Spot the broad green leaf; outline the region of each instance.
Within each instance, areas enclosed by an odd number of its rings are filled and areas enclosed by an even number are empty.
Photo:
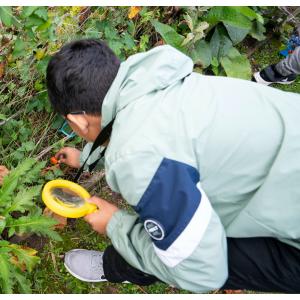
[[[24,41],[19,38],[15,41],[14,46],[13,55],[15,58],[19,56],[21,56],[25,54],[25,53],[24,49],[25,51],[26,43]]]
[[[221,64],[225,71],[227,75],[227,76],[232,77],[246,79],[250,79],[251,77],[251,66],[249,61],[245,55],[240,54],[238,50],[236,48],[232,47],[229,51],[227,55],[227,56],[221,58],[220,60]]]
[[[49,20],[48,19],[48,12],[46,7],[39,7],[38,9],[34,11],[34,14],[45,21]]]
[[[214,33],[210,41],[210,46],[211,52],[213,57],[217,57],[218,59],[221,57],[226,56],[230,48],[232,48],[232,41],[228,38],[227,33],[222,27],[218,26],[215,29]]]
[[[121,50],[123,47],[123,43],[116,39],[112,39],[114,40],[109,40],[108,43],[109,47],[114,51],[117,56],[120,56],[121,52]]]
[[[24,6],[22,10],[21,16],[22,18],[26,18],[33,14],[35,10],[36,10],[40,7],[36,6]]]
[[[160,22],[156,20],[152,20],[151,22],[155,29],[162,37],[165,42],[170,45],[182,51],[183,51],[182,42],[183,44],[184,38],[184,37],[176,32],[171,26],[161,23]]]
[[[135,47],[135,42],[132,36],[126,31],[124,34],[124,38],[123,42],[128,49],[131,49]]]
[[[234,46],[235,45],[239,43],[246,37],[250,30],[248,29],[241,28],[226,24],[224,24],[226,28],[230,38],[232,41]]]
[[[266,31],[265,27],[264,26],[261,22],[257,21],[254,21],[251,30],[249,33],[251,36],[259,41],[261,41],[265,39],[266,38],[264,34]]]
[[[246,6],[235,6],[234,8],[237,12],[242,14],[247,17],[251,20],[253,20],[257,18],[258,16],[256,12],[252,9]]]
[[[12,25],[13,17],[12,12],[12,8],[9,6],[0,6],[0,19],[3,23],[5,26],[10,27]]]
[[[0,271],[1,269],[0,276],[0,286],[3,293],[11,293],[13,292],[12,287],[12,282],[10,277],[10,273],[11,265],[9,262],[10,256],[6,253],[0,253]]]
[[[208,67],[211,63],[212,57],[211,50],[208,43],[207,42],[203,40],[200,40],[195,43],[194,47],[189,54],[189,55],[192,59],[194,63],[195,64],[199,64],[204,68]]]
[[[27,28],[37,27],[45,23],[44,20],[34,15],[31,15],[31,16],[27,18],[25,25],[26,29]]]
[[[241,28],[248,29],[250,30],[252,25],[251,20],[247,17],[239,12],[235,7],[231,6],[215,6],[210,9],[208,13],[205,17],[205,19],[211,26],[215,25],[220,22]]]

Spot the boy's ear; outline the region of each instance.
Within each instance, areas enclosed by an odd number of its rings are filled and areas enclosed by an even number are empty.
[[[85,114],[67,114],[67,120],[68,120],[76,126],[82,131],[82,133],[86,134],[88,131],[89,122],[88,121]]]

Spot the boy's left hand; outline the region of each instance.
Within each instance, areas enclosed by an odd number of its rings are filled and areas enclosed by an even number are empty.
[[[89,223],[94,230],[100,234],[106,234],[106,227],[114,213],[120,209],[116,206],[110,203],[105,200],[95,196],[93,196],[87,201],[89,202],[97,205],[98,209],[96,212],[90,214],[85,216],[84,220]]]

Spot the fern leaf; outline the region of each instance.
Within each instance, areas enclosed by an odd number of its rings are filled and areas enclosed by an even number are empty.
[[[3,230],[4,230],[6,225],[6,221],[5,217],[1,216],[0,217],[0,236],[2,234]]]
[[[42,187],[42,185],[38,185],[28,189],[24,189],[18,192],[18,193],[14,198],[12,203],[4,213],[5,216],[8,212],[17,211],[23,212],[27,209],[34,205],[33,198],[39,195]]]
[[[12,293],[13,289],[13,285],[12,283],[10,271],[11,269],[11,265],[9,262],[9,255],[6,253],[1,253],[0,251],[0,271],[1,269],[0,276],[0,286],[3,293]]]
[[[19,288],[19,292],[23,294],[29,294],[31,293],[30,282],[25,276],[24,277],[20,271],[17,271],[14,276],[18,283]]]
[[[56,240],[61,240],[61,239],[58,233],[53,230],[52,227],[57,224],[57,221],[53,219],[42,216],[24,216],[17,219],[9,219],[7,222],[7,228],[12,229],[18,234],[23,234],[28,232],[32,232],[46,236],[50,237]]]
[[[28,158],[14,169],[6,176],[4,178],[2,186],[0,190],[0,206],[6,205],[5,204],[9,201],[12,194],[14,192],[18,185],[18,181],[20,177],[26,174],[32,167],[36,162],[34,159]]]
[[[22,178],[22,183],[28,183],[32,184],[32,182],[36,182],[38,178],[39,180],[40,178],[40,174],[41,170],[45,167],[46,163],[46,161],[41,161],[43,162],[36,162],[34,166],[31,168],[30,172],[27,173],[25,177],[24,175]]]
[[[36,250],[25,246],[15,245],[17,244],[11,244],[9,247],[11,248],[11,252],[17,257],[17,261],[16,265],[20,265],[25,264],[26,268],[30,273],[36,264],[40,262],[40,258],[36,256],[37,252]]]

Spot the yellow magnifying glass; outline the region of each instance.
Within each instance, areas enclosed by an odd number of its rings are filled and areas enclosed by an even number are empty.
[[[42,191],[42,199],[45,204],[49,209],[55,213],[64,217],[71,218],[79,218],[91,213],[97,210],[97,206],[86,201],[87,199],[91,198],[90,194],[81,186],[73,182],[67,180],[57,179],[58,180],[53,180],[46,183]]]

